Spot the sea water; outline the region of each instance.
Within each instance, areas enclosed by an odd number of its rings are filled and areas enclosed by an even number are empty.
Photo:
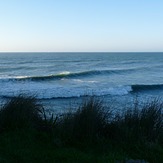
[[[141,99],[163,97],[163,53],[0,53],[0,101],[22,94],[33,95],[37,97],[46,107],[54,111],[62,112],[63,111],[70,106],[73,107],[78,100],[93,95],[103,99],[108,102],[113,101],[117,101],[114,103],[121,105],[127,101],[131,101],[136,96]]]

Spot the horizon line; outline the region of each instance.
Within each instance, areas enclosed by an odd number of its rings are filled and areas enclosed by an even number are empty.
[[[1,53],[163,53],[163,51],[82,51],[84,52],[80,51],[62,51],[64,52],[60,51],[8,51],[10,52],[6,51],[4,52],[0,52]]]

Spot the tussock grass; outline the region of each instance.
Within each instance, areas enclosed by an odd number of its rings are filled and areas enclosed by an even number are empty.
[[[156,99],[150,102],[145,103],[145,104],[142,109],[140,115],[140,121],[141,131],[144,135],[144,138],[150,141],[156,141],[160,140],[161,134],[162,136],[163,128],[163,103],[159,101],[161,100]]]
[[[162,142],[163,128],[163,103],[158,99],[153,100],[145,103],[141,106],[137,101],[133,107],[126,109],[121,113],[114,115],[112,113],[112,109],[110,108],[106,110],[101,100],[94,97],[91,97],[84,101],[79,107],[76,112],[69,112],[58,117],[47,119],[45,111],[42,105],[40,105],[35,97],[19,95],[20,96],[15,97],[10,100],[1,108],[0,113],[0,130],[1,132],[9,130],[19,129],[26,128],[32,128],[39,129],[43,131],[50,132],[57,135],[67,142],[75,141],[78,142],[84,141],[91,142],[95,141],[101,138],[109,139],[119,141],[135,141],[139,140],[143,141],[145,140],[151,142]]]
[[[158,142],[159,140],[160,144],[162,139],[163,125],[163,103],[158,99],[153,99],[155,100],[145,102],[143,105],[139,105],[137,102],[134,106],[134,107],[126,109],[126,110],[114,116],[114,120],[111,123],[107,124],[106,131],[108,137],[114,140],[118,141],[131,142],[129,143],[138,142]]]
[[[86,141],[88,143],[95,141],[103,136],[104,129],[108,121],[111,112],[111,110],[108,110],[106,111],[101,100],[97,99],[94,97],[90,97],[81,104],[75,113],[70,112],[63,115],[58,124],[58,126],[60,129],[61,135],[65,138],[66,136],[67,141],[71,142],[72,141],[82,142]]]
[[[113,152],[113,156],[118,154],[115,152],[124,153],[124,158],[128,157],[138,159],[144,159],[150,162],[163,162],[163,140],[163,102],[158,99],[150,100],[141,105],[137,100],[133,107],[125,109],[120,113],[115,114],[112,112],[113,108],[109,107],[105,108],[103,101],[98,98],[92,97],[88,98],[79,106],[75,112],[69,112],[60,116],[53,116],[49,119],[47,119],[46,113],[43,107],[35,97],[20,95],[13,98],[6,103],[0,110],[0,138],[5,139],[6,132],[10,137],[10,133],[15,133],[19,138],[21,134],[17,135],[17,131],[23,131],[23,139],[27,139],[25,142],[29,142],[32,144],[36,139],[38,142],[37,147],[41,145],[46,144],[45,146],[49,147],[53,150],[59,147],[60,149],[69,147],[81,150],[85,148],[90,152],[95,151],[99,154],[105,157],[109,152]],[[28,132],[27,137],[24,133]],[[112,160],[116,161],[116,157]],[[0,143],[3,144],[3,143],[0,139]],[[107,106],[112,106],[108,104]],[[30,142],[28,139],[30,137]]]
[[[10,100],[1,108],[0,113],[0,132],[13,130],[17,129],[32,128],[37,128],[41,125],[42,121],[43,108],[38,102],[36,98],[32,96],[26,96],[20,95],[16,97],[15,97]]]

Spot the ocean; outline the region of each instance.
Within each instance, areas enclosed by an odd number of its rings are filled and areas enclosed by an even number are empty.
[[[114,53],[91,53],[0,53],[0,101],[2,102],[20,94],[34,95],[44,104],[47,109],[50,109],[55,112],[62,112],[70,107],[74,107],[84,98],[93,95],[103,99],[106,103],[109,102],[119,105],[125,104],[132,101],[136,96],[141,100],[152,98],[163,98],[163,53]]]

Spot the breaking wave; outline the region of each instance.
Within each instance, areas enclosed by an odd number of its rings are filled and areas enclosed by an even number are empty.
[[[11,77],[5,78],[1,78],[1,80],[5,80],[14,81],[12,80],[21,81],[26,80],[35,81],[39,81],[54,80],[58,80],[64,78],[69,78],[67,79],[76,78],[82,78],[91,76],[106,75],[120,74],[127,73],[134,71],[136,70],[134,69],[115,69],[111,70],[94,70],[78,72],[64,72],[56,74],[47,75],[43,76],[18,76],[10,78]]]

